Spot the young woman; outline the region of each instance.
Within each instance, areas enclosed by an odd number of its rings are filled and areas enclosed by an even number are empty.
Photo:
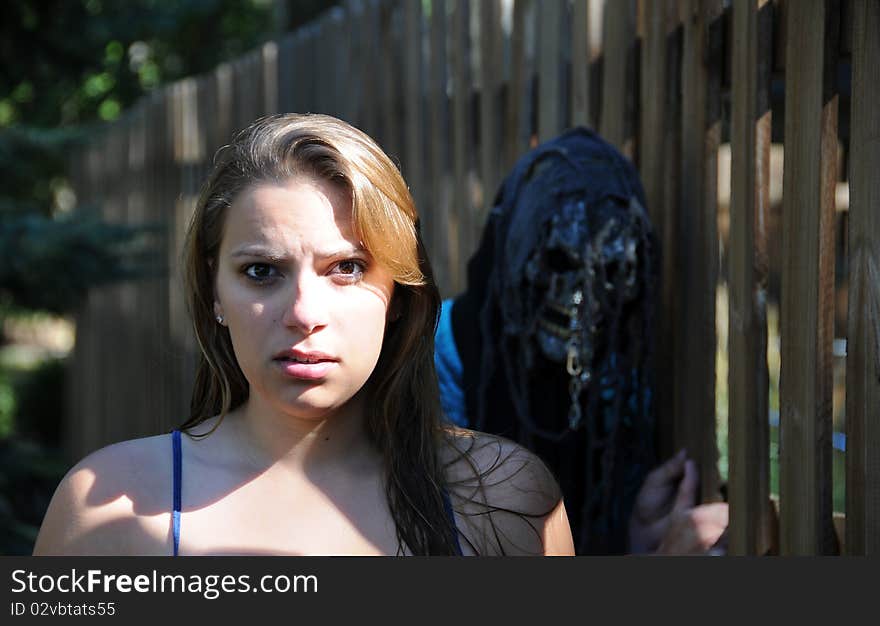
[[[368,136],[345,123],[324,115],[282,115],[259,120],[221,151],[195,209],[184,251],[186,293],[201,353],[189,419],[173,434],[127,441],[96,451],[73,468],[57,488],[37,540],[34,554],[333,554],[418,555],[573,554],[572,538],[558,485],[546,467],[532,453],[504,439],[443,424],[433,360],[433,335],[440,301],[419,231],[416,209],[396,166]]]

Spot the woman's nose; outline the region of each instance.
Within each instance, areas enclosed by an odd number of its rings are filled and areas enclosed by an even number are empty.
[[[320,277],[316,276],[300,275],[293,284],[282,320],[285,325],[299,329],[307,336],[327,324],[327,295],[322,287]]]

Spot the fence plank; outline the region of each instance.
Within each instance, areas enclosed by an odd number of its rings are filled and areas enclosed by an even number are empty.
[[[880,6],[875,0],[853,0],[852,57],[853,62],[850,173],[849,243],[850,247],[848,327],[846,380],[847,388],[846,419],[847,440],[846,525],[846,550],[851,555],[880,555],[880,391],[880,177],[880,111],[876,103],[876,89],[880,82]]]
[[[398,128],[399,118],[396,114],[397,103],[399,99],[396,87],[398,80],[399,74],[396,70],[397,54],[395,47],[395,41],[393,5],[383,1],[380,5],[380,37],[379,42],[381,50],[382,100],[382,146],[393,160],[399,161],[400,151],[400,133]]]
[[[589,0],[574,0],[572,10],[571,37],[571,85],[570,98],[571,126],[590,126],[590,64],[591,60],[589,32]]]
[[[406,2],[404,6],[404,55],[405,107],[406,149],[403,164],[403,174],[413,195],[417,208],[421,209],[424,204],[425,194],[423,173],[424,169],[424,148],[422,110],[422,16],[421,3]]]
[[[525,41],[526,15],[531,0],[515,0],[513,8],[512,30],[510,40],[510,76],[506,92],[506,119],[504,135],[504,172],[509,171],[515,162],[525,151],[528,145],[530,131],[527,116],[529,102],[528,98],[531,73],[528,69]]]
[[[277,56],[277,73],[276,78],[278,86],[278,106],[279,112],[291,112],[295,110],[294,99],[295,84],[294,83],[294,73],[292,69],[295,57],[296,33],[289,33],[281,39],[278,45]]]
[[[832,65],[838,28],[825,23],[837,19],[835,3],[815,0],[788,4],[786,32],[785,166],[783,180],[783,260],[782,277],[780,406],[780,554],[825,554],[833,551],[831,461],[833,289],[834,248],[833,243],[834,189],[836,181],[837,96],[828,98],[831,78],[827,64]]]
[[[380,131],[381,121],[380,110],[381,100],[380,79],[378,71],[380,64],[380,47],[378,39],[380,32],[380,9],[377,0],[365,0],[363,22],[361,30],[364,57],[362,67],[363,74],[362,78],[363,90],[362,94],[363,104],[363,129],[372,137],[381,143]]]
[[[448,200],[448,141],[447,54],[447,4],[445,0],[433,0],[430,21],[430,74],[428,91],[429,97],[429,155],[431,172],[431,202],[425,211],[429,236],[428,241],[429,255],[433,262],[438,286],[444,294],[448,290],[451,260],[457,258],[457,250],[450,249],[453,242],[457,243],[457,238],[450,238],[450,233],[456,230],[455,213],[450,211]]]
[[[539,35],[538,52],[538,142],[544,142],[559,134],[564,126],[562,105],[560,72],[561,66],[561,40],[562,0],[551,0],[541,3],[541,10],[538,14]]]
[[[471,93],[469,77],[470,40],[469,33],[469,2],[465,0],[456,0],[452,17],[453,22],[451,43],[453,94],[452,99],[453,113],[452,120],[454,205],[459,215],[460,221],[456,259],[467,258],[474,247],[476,227],[469,190],[469,170],[468,149],[470,134],[470,119],[469,108]],[[453,293],[459,293],[464,287],[463,263],[459,261],[451,268],[450,287]]]
[[[658,314],[655,323],[656,352],[653,357],[657,373],[656,412],[656,450],[660,458],[667,458],[677,452],[674,427],[675,409],[675,381],[678,374],[674,364],[678,362],[676,353],[679,310],[681,302],[681,278],[678,272],[677,252],[679,248],[679,221],[685,218],[681,211],[682,165],[681,153],[682,137],[682,34],[677,0],[671,0],[666,7],[666,20],[669,33],[666,38],[665,91],[662,146],[662,214],[649,206],[658,221],[655,225],[660,243],[661,260]],[[673,364],[672,368],[659,364]]]
[[[278,77],[278,65],[279,47],[276,42],[270,41],[263,45],[260,50],[260,61],[262,68],[261,74],[262,82],[262,92],[263,100],[262,115],[266,115],[275,114],[283,110],[280,105],[280,89]]]
[[[716,0],[690,0],[684,4],[684,33],[682,67],[682,175],[688,178],[681,190],[681,215],[678,244],[681,315],[676,333],[677,377],[675,408],[675,438],[679,447],[685,447],[698,463],[701,481],[700,496],[703,501],[718,498],[717,448],[715,430],[715,355],[716,351],[715,302],[717,279],[717,152],[720,141],[720,74],[722,59],[718,49],[711,48],[710,28],[721,16],[721,2]]]
[[[731,505],[729,549],[733,555],[761,555],[770,551],[769,451],[767,337],[766,307],[768,270],[766,225],[769,214],[769,166],[771,119],[769,88],[772,36],[772,4],[767,0],[738,0],[733,8],[732,93],[731,146],[732,155],[729,251],[729,385],[729,501]]]
[[[346,77],[346,91],[345,98],[348,109],[346,119],[356,127],[364,129],[365,117],[364,95],[367,87],[364,80],[365,73],[365,66],[368,61],[369,50],[365,46],[365,38],[366,34],[364,26],[366,15],[364,5],[361,0],[349,0],[345,6],[345,25],[347,36],[350,40],[348,51],[348,73]]]
[[[621,0],[606,5],[604,16],[604,26],[603,45],[604,49],[602,99],[600,122],[600,134],[629,157],[633,157],[635,148],[632,133],[632,115],[634,106],[635,78],[636,7],[634,0]]]
[[[499,143],[498,137],[499,103],[498,90],[502,75],[500,5],[498,0],[481,0],[479,5],[480,13],[480,83],[481,87],[480,100],[480,140],[482,209],[478,215],[477,222],[482,225],[491,208],[498,185],[499,179],[498,165]]]
[[[664,211],[663,202],[663,192],[665,153],[665,132],[667,49],[667,13],[670,2],[666,0],[657,0],[643,4],[644,10],[645,34],[641,51],[640,128],[640,150],[639,169],[645,191],[648,212],[653,224],[662,232]]]

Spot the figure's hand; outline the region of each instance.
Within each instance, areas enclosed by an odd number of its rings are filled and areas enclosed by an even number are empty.
[[[673,512],[668,529],[655,553],[666,555],[722,555],[726,553],[726,541],[721,540],[729,520],[728,504],[724,502],[716,502],[697,506],[681,512]]]
[[[649,473],[637,496],[629,527],[630,553],[687,554],[703,554],[719,541],[728,523],[728,508],[726,503],[717,503],[695,506],[698,475],[696,464],[687,458],[684,449],[676,455]]]

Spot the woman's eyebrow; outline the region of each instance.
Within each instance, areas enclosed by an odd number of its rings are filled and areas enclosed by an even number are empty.
[[[246,257],[256,257],[265,258],[271,260],[281,260],[285,259],[287,255],[285,251],[275,250],[264,246],[248,244],[237,249],[231,252],[230,256],[233,258]],[[353,245],[349,244],[321,251],[319,250],[314,252],[315,257],[321,259],[332,258],[349,255],[362,254],[368,254],[368,252],[362,245]]]
[[[323,259],[359,254],[365,254],[368,252],[363,246],[350,244],[322,251],[315,251],[315,257]]]
[[[245,245],[231,252],[230,256],[234,258],[243,257],[258,257],[273,260],[282,260],[285,256],[285,251],[279,251],[257,245]]]

